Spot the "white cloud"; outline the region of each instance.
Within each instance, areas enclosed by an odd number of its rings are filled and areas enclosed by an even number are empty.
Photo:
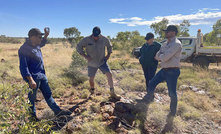
[[[180,24],[184,19],[190,21],[191,25],[202,25],[200,24],[210,25],[215,23],[215,21],[221,18],[221,13],[220,9],[202,8],[204,9],[199,9],[197,13],[193,13],[188,15],[184,15],[180,14],[165,16],[157,16],[155,17],[151,20],[146,20],[142,18],[138,17],[124,18],[119,18],[109,19],[110,21],[110,23],[124,24],[128,26],[135,26],[144,25],[148,25],[148,26],[155,22],[159,22],[164,18],[168,19],[170,24]]]

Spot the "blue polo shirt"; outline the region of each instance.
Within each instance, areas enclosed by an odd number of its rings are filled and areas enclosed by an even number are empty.
[[[44,37],[39,45],[38,43],[36,46],[34,46],[32,45],[30,40],[28,39],[26,39],[26,42],[22,45],[18,51],[19,58],[20,64],[20,71],[22,76],[24,80],[28,82],[27,76],[31,76],[34,80],[41,79],[45,77],[46,77],[45,72],[43,59],[41,49],[41,47],[45,46],[45,45],[47,41]]]

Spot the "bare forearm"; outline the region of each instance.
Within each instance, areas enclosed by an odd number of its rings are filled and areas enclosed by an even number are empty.
[[[32,77],[30,76],[26,76],[26,78],[27,78],[29,82],[34,81]]]

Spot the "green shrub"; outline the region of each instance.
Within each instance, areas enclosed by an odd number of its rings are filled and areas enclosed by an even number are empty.
[[[27,85],[14,85],[10,87],[11,86],[5,86],[5,82],[2,87],[3,87],[0,91],[1,97],[0,95],[1,100],[0,105],[0,121],[1,119],[0,126],[0,132],[7,133],[14,133],[13,131],[18,128],[19,133],[25,134],[34,133],[45,133],[49,132],[49,131],[52,126],[52,125],[51,121],[43,120],[39,122],[37,122],[29,121],[30,117],[29,110],[30,104],[28,104],[25,97],[28,93],[30,90]],[[12,122],[16,122],[16,125],[14,126],[11,125]]]
[[[76,49],[73,51],[72,58],[72,62],[70,66],[71,69],[73,69],[86,68],[87,67],[86,64],[87,66],[87,61],[79,54],[78,53]]]

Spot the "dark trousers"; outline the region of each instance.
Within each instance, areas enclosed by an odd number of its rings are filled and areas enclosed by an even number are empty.
[[[146,91],[148,91],[148,89],[149,81],[153,78],[155,74],[157,69],[157,65],[156,65],[152,67],[146,67],[142,66],[145,78],[146,82]]]

